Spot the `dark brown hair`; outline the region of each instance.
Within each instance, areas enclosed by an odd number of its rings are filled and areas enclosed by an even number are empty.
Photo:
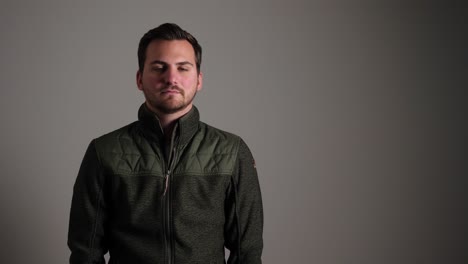
[[[194,50],[195,54],[195,59],[197,71],[200,72],[201,61],[202,57],[202,49],[195,37],[175,24],[173,23],[164,23],[159,26],[148,31],[140,40],[138,48],[138,58],[139,70],[142,74],[144,68],[144,64],[146,59],[146,54],[147,48],[150,43],[155,40],[187,40],[192,46]]]

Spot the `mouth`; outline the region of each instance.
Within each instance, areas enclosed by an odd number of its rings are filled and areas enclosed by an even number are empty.
[[[182,94],[182,89],[176,85],[168,85],[164,87],[162,87],[161,92],[163,94]]]
[[[165,94],[181,94],[181,92],[179,90],[175,89],[168,89],[164,90],[160,93]]]

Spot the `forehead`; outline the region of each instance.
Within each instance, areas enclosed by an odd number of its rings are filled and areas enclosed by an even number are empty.
[[[152,63],[150,61],[158,60],[168,62],[168,63],[180,61],[187,61],[195,63],[195,53],[193,48],[191,44],[186,40],[153,40],[148,46],[146,52],[146,62]]]

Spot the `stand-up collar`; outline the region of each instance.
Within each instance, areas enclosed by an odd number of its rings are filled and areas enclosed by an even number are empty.
[[[179,144],[182,146],[188,143],[192,136],[197,132],[199,124],[199,113],[198,109],[194,106],[192,106],[192,109],[186,114],[177,120],[177,131],[179,139]],[[145,127],[149,129],[154,137],[162,142],[163,142],[164,138],[164,133],[161,125],[157,115],[149,110],[144,102],[140,107],[138,111],[138,118],[142,123]]]

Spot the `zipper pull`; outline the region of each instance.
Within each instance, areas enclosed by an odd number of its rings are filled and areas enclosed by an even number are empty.
[[[165,178],[165,188],[162,196],[164,197],[168,189],[169,181],[169,177],[170,171],[168,171]]]

